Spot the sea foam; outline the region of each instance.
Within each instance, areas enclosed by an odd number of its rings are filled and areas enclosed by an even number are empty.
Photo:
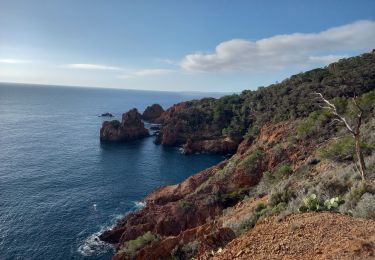
[[[118,214],[114,216],[111,222],[111,225],[106,227],[102,226],[99,231],[92,234],[87,237],[81,244],[78,248],[78,252],[82,255],[87,257],[92,256],[99,256],[106,253],[111,250],[114,250],[114,246],[110,244],[100,240],[99,236],[105,231],[113,228],[119,220],[120,220],[130,213],[141,209],[145,207],[146,203],[142,201],[133,201],[134,205],[132,209],[125,214]],[[97,204],[93,204],[94,208],[96,209]]]

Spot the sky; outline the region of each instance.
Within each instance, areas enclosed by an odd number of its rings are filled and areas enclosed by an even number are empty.
[[[324,66],[339,59],[371,51],[375,46],[375,0],[317,0],[313,1],[295,0],[274,1],[264,0],[191,0],[187,1],[167,0],[132,0],[0,0],[0,82],[9,82],[77,86],[176,91],[195,91],[236,92],[246,89],[253,89],[280,81],[294,74],[314,68]]]

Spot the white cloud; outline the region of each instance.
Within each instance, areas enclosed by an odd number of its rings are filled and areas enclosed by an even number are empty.
[[[144,70],[139,70],[135,71],[125,74],[119,76],[119,78],[129,79],[131,78],[147,76],[159,76],[169,74],[175,71],[167,69],[142,69]]]
[[[31,63],[31,61],[27,60],[11,59],[0,59],[0,63],[15,64],[20,64]]]
[[[175,65],[179,63],[174,60],[170,59],[156,59],[157,61],[163,63],[171,65]]]
[[[294,65],[302,65],[311,63],[318,64],[327,64],[346,56],[347,55],[325,55],[328,53],[335,53],[345,51],[371,50],[375,45],[375,21],[364,20],[341,26],[332,28],[318,33],[298,33],[279,35],[254,41],[239,39],[234,39],[220,43],[216,48],[214,53],[196,53],[185,56],[180,65],[184,69],[188,71],[216,72],[221,71],[234,71],[238,70],[253,71],[272,69],[280,69]]]
[[[112,66],[97,64],[83,64],[77,63],[75,64],[69,64],[62,66],[64,67],[73,69],[77,69],[94,70],[114,70],[119,71],[117,70],[122,70],[121,68]]]
[[[155,76],[168,74],[172,72],[172,70],[166,69],[143,69],[145,70],[140,70],[135,72],[134,74],[138,76]]]

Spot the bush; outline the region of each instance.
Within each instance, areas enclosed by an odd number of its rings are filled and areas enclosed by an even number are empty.
[[[256,149],[246,157],[245,157],[239,165],[240,169],[245,171],[249,174],[253,173],[260,165],[262,156],[263,156],[263,152],[259,149]]]
[[[182,209],[187,210],[191,210],[195,209],[195,205],[191,202],[184,200],[180,200],[178,203],[178,204]]]
[[[133,240],[127,241],[124,248],[121,251],[125,252],[131,256],[134,256],[137,251],[146,245],[152,242],[153,241],[157,240],[157,236],[156,236],[149,231],[147,232]]]
[[[287,189],[285,189],[281,191],[276,191],[271,192],[271,195],[269,203],[273,206],[277,205],[280,203],[287,203],[295,197],[295,196],[294,192]]]
[[[324,202],[315,195],[317,194],[311,194],[303,199],[303,205],[300,206],[299,210],[300,212],[317,211],[330,210],[334,210],[338,209],[339,205],[345,202],[338,197],[336,197],[332,198],[325,201]]]
[[[254,214],[255,214],[257,218],[264,216],[269,212],[269,210],[268,206],[263,203],[259,203],[254,209]]]
[[[246,138],[256,138],[260,132],[260,128],[258,126],[254,125],[250,127],[249,127],[245,135]]]
[[[284,164],[280,166],[273,171],[268,171],[264,173],[265,177],[272,181],[278,181],[287,176],[291,174],[293,171],[290,165]]]
[[[358,217],[375,220],[375,194],[365,193],[362,197],[353,211],[353,216]]]
[[[315,211],[319,211],[323,209],[323,206],[321,200],[319,200],[315,194],[311,194],[311,195],[304,198],[303,200],[303,204],[299,209],[300,212]]]
[[[320,111],[315,111],[309,114],[309,117],[305,119],[298,125],[297,130],[297,136],[300,138],[304,138],[313,133],[320,124],[328,119],[329,114],[327,110],[318,110]]]
[[[338,198],[340,197],[336,197],[334,198],[329,199],[324,202],[324,208],[328,210],[333,210],[338,208],[340,204],[344,203]]]
[[[321,158],[323,158],[338,161],[352,160],[355,156],[355,146],[354,139],[351,137],[345,137],[337,140],[327,147],[319,150],[318,152]],[[375,148],[365,143],[362,143],[361,146],[364,155],[370,155],[374,149]]]
[[[338,196],[342,196],[349,191],[355,181],[355,180],[351,179],[356,176],[351,176],[349,172],[342,172],[339,171],[335,172],[331,172],[332,176],[322,176],[319,181],[318,184],[313,184],[314,186],[312,188],[313,193],[323,199],[327,199]]]
[[[172,251],[171,254],[171,258],[174,260],[193,259],[196,254],[198,250],[199,245],[199,241],[198,240],[194,240],[196,241],[191,242],[181,246],[181,245],[176,246]]]

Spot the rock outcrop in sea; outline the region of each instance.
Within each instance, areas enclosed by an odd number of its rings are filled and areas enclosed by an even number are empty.
[[[111,113],[107,112],[102,114],[101,113],[101,117],[114,117]]]
[[[157,104],[153,104],[153,105],[147,107],[143,113],[142,115],[142,119],[149,122],[156,123],[156,120],[161,116],[164,111],[164,110],[161,105]]]
[[[133,108],[127,112],[122,115],[122,120],[121,122],[117,120],[107,121],[103,122],[102,126],[100,130],[100,142],[124,142],[139,139],[144,137],[149,136],[149,131],[144,126],[144,124],[141,119],[141,115],[137,109]]]

